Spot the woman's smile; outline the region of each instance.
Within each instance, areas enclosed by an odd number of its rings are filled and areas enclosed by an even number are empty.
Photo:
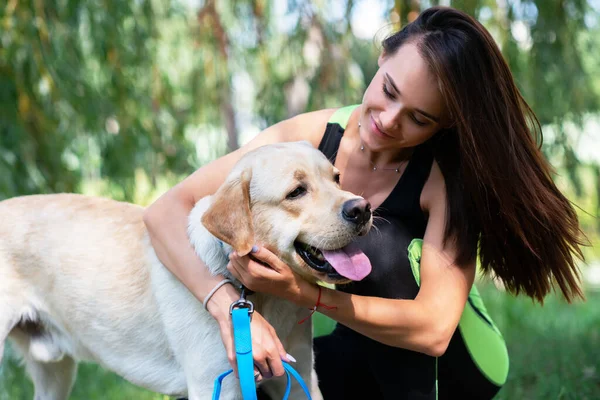
[[[380,128],[374,119],[372,115],[370,117],[370,125],[371,131],[376,137],[385,139],[387,140],[394,139],[396,138],[392,136],[385,132],[381,129]]]

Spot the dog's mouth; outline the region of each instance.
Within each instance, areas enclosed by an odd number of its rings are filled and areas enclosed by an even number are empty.
[[[298,254],[309,267],[325,275],[332,280],[349,279],[355,281],[361,280],[369,274],[371,270],[371,265],[365,254],[355,245],[351,244],[336,250],[322,250],[308,244],[299,241],[295,241],[294,246]]]
[[[304,260],[308,266],[321,273],[327,274],[329,276],[332,278],[343,278],[332,266],[325,258],[322,251],[317,248],[301,242],[296,241],[294,244],[296,251],[300,257]],[[337,276],[330,276],[332,274]]]

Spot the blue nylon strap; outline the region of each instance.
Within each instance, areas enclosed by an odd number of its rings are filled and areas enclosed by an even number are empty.
[[[250,324],[250,317],[246,308],[237,308],[232,310],[232,317],[234,332],[234,340],[241,391],[244,400],[257,400],[256,389],[256,385],[254,377],[254,365],[252,353],[252,346]]]
[[[309,389],[304,381],[300,375],[290,364],[286,362],[282,362],[284,367],[286,371],[287,378],[287,382],[285,394],[283,400],[287,400],[288,399],[291,387],[291,383],[290,374],[297,380],[304,392],[308,400],[312,400]]]
[[[214,383],[214,387],[212,400],[219,400],[220,396],[221,388],[223,379],[234,371],[231,368],[230,370],[225,372],[218,376]]]
[[[306,384],[298,372],[289,364],[282,360],[283,366],[285,369],[285,373],[287,380],[285,387],[285,392],[283,396],[283,400],[288,400],[290,393],[292,389],[292,380],[290,379],[290,375],[296,378],[308,400],[312,400],[312,397],[310,397],[310,391],[306,385]],[[221,374],[215,381],[215,387],[213,391],[213,396],[212,400],[218,400],[221,395],[221,386],[225,377],[233,372],[231,368],[230,370]],[[246,400],[245,396],[243,400]],[[251,377],[254,379],[254,376]]]
[[[287,379],[285,392],[284,395],[283,400],[288,400],[291,390],[291,382],[290,375],[294,377],[298,382],[306,395],[308,400],[312,400],[309,390],[304,381],[297,371],[289,364],[286,362],[282,362],[285,370]],[[232,368],[231,370],[223,373],[215,380],[212,400],[219,400],[221,389],[223,379],[227,376],[233,372]]]

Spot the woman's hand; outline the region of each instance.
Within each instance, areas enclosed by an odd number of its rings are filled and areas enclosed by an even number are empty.
[[[258,374],[257,381],[275,376],[282,376],[285,372],[281,361],[296,362],[291,355],[287,354],[273,327],[263,318],[258,311],[254,311],[251,322],[251,333],[254,364]],[[229,310],[230,305],[240,297],[239,292],[231,285],[225,285],[215,292],[213,296],[207,304],[208,311],[215,319],[219,325],[221,337],[225,347],[228,359],[236,375],[238,375],[231,316]]]
[[[268,379],[274,376],[281,376],[286,374],[281,360],[288,362],[294,361],[286,352],[273,327],[256,311],[254,311],[251,322],[252,351],[255,368],[258,372],[255,376],[256,380]],[[221,318],[216,321],[218,321],[222,340],[225,346],[228,358],[236,376],[239,377],[238,373],[231,318]]]
[[[289,266],[282,261],[274,254],[264,247],[254,246],[250,255],[244,256],[240,256],[234,252],[229,255],[230,262],[227,267],[230,273],[251,290],[262,293],[266,293],[289,300],[298,304],[305,303],[300,299],[303,292],[303,287],[309,284],[292,270]]]

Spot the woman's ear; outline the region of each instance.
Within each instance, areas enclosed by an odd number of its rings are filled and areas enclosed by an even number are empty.
[[[385,50],[384,51],[383,49],[378,58],[378,66],[381,67],[383,63],[384,63],[387,58],[387,54]]]

